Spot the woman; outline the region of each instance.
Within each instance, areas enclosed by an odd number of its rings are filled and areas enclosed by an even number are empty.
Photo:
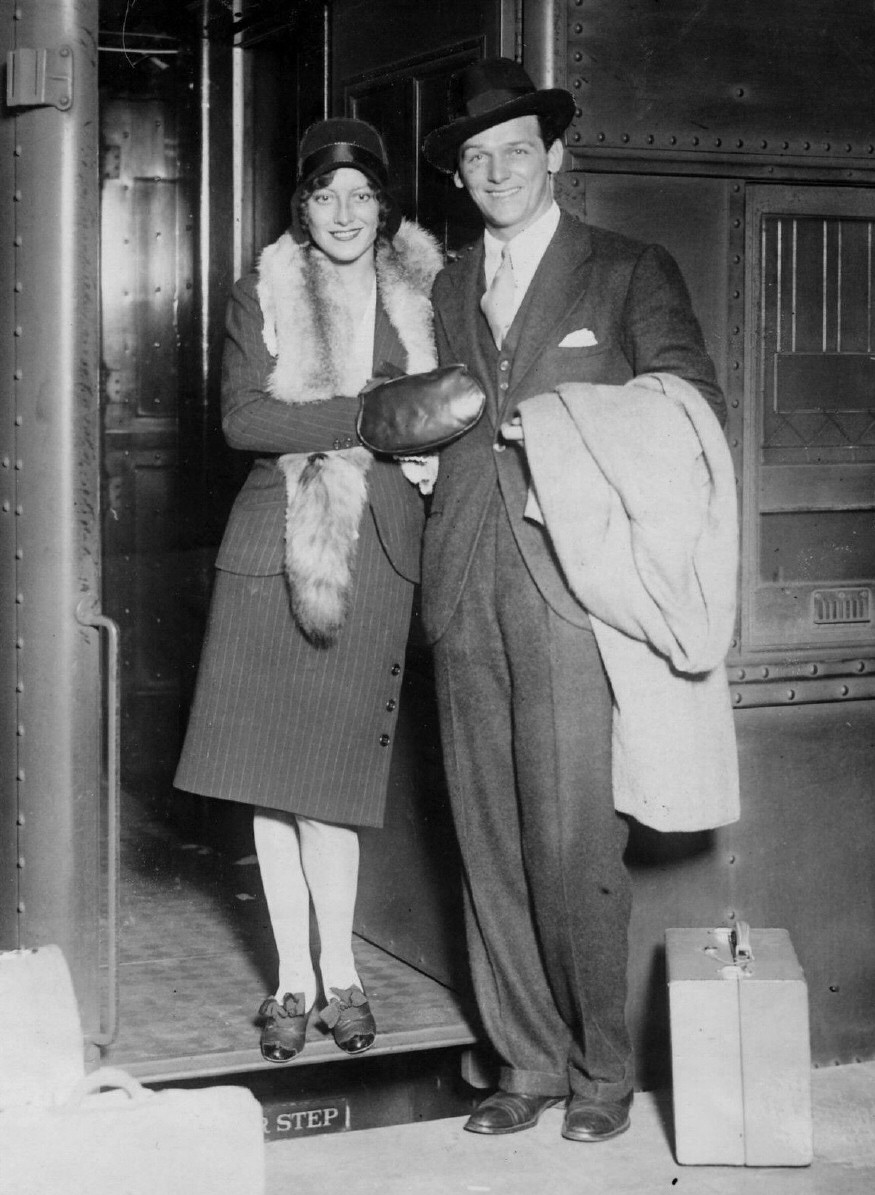
[[[341,1049],[356,1054],[373,1044],[376,1028],[353,957],[352,930],[359,860],[358,826],[381,826],[423,518],[421,494],[429,483],[393,460],[375,458],[355,441],[356,395],[384,362],[412,374],[436,365],[428,293],[442,259],[434,240],[416,225],[403,221],[387,190],[387,157],[378,132],[359,120],[332,119],[308,128],[300,147],[291,229],[262,253],[257,272],[235,284],[228,308],[222,380],[223,431],[231,447],[258,454],[234,506],[216,562],[216,583],[191,718],[175,782],[181,789],[256,806],[253,835],[279,958],[278,987],[260,1006],[262,1055],[271,1062],[287,1062],[304,1048],[308,1016],[321,993],[327,1004],[321,1014]],[[319,935],[318,975],[310,956],[309,909],[312,899]]]

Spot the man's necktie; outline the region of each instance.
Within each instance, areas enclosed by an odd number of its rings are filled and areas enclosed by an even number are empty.
[[[514,315],[515,284],[509,247],[505,246],[502,251],[501,261],[490,286],[481,299],[481,308],[486,317],[496,345],[500,348]]]

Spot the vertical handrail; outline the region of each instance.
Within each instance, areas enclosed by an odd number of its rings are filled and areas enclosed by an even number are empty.
[[[106,633],[107,645],[106,668],[106,706],[107,728],[106,753],[107,801],[107,880],[108,894],[107,927],[108,1003],[106,1028],[89,1036],[89,1041],[99,1047],[109,1046],[115,1040],[118,1030],[119,983],[118,960],[120,818],[120,756],[119,627],[115,621],[97,611],[94,599],[91,595],[81,598],[76,611],[77,620],[82,626],[95,628]]]

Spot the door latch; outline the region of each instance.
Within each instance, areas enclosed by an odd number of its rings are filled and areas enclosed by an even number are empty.
[[[7,75],[6,102],[8,107],[40,107],[53,106],[63,111],[71,108],[73,96],[73,52],[71,46],[63,45],[58,50],[40,49],[18,49],[7,54]]]

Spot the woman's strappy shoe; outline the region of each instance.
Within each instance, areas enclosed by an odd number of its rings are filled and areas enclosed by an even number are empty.
[[[262,1002],[258,1014],[262,1022],[260,1041],[261,1053],[266,1060],[275,1063],[285,1063],[295,1058],[304,1048],[308,1021],[304,993],[285,993],[281,1004],[275,997],[269,997]]]
[[[370,1048],[374,1042],[376,1034],[376,1025],[366,997],[360,988],[353,986],[345,989],[331,988],[333,995],[325,1009],[320,1014],[320,1018],[332,1031],[337,1046],[349,1054],[359,1054]]]

